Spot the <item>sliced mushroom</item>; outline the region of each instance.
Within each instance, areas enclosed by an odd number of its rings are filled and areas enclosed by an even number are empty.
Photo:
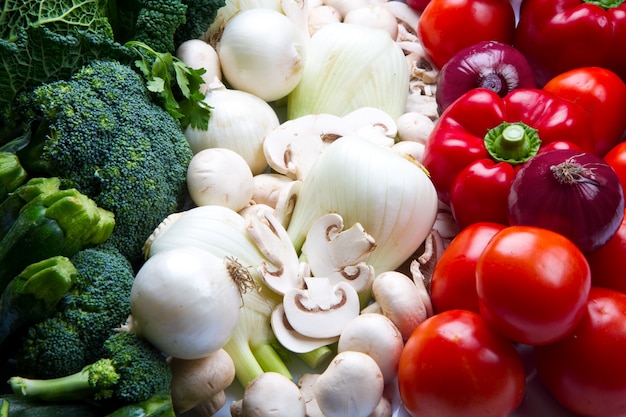
[[[286,121],[271,131],[265,138],[263,145],[263,150],[269,166],[276,171],[293,179],[304,179],[310,167],[320,154],[324,151],[326,147],[340,137],[352,133],[351,126],[344,121],[341,117],[329,114],[310,114]]]
[[[344,282],[331,285],[330,280],[324,277],[305,277],[306,289],[293,289],[284,294],[283,301],[284,312],[290,325],[300,334],[313,338],[331,338],[340,335],[346,324],[359,314],[359,296],[352,286]]]
[[[374,271],[373,267],[365,263],[366,258],[376,247],[373,237],[368,234],[358,222],[345,231],[342,217],[336,213],[330,213],[321,217],[310,227],[302,250],[314,276],[329,278],[331,284],[342,282],[348,282],[356,291],[360,293],[369,288],[374,277]]]
[[[294,353],[301,353],[310,352],[320,347],[329,345],[337,341],[339,336],[324,338],[314,338],[302,335],[293,328],[289,322],[284,312],[284,308],[283,304],[278,304],[272,312],[270,323],[273,331],[277,339],[283,347]]]
[[[275,208],[280,195],[287,185],[288,185],[295,180],[282,174],[274,173],[261,173],[263,174],[258,174],[253,177],[253,192],[252,199],[255,204],[265,204],[273,208]]]
[[[274,215],[278,218],[285,229],[287,228],[292,217],[295,207],[303,182],[299,180],[294,180],[285,187],[281,192],[278,197],[274,211]]]
[[[259,210],[245,216],[247,223],[246,230],[261,252],[272,264],[273,268],[265,261],[259,266],[258,270],[265,284],[275,292],[282,295],[294,288],[302,288],[303,282],[301,274],[302,270],[296,251],[281,221],[268,210]]]

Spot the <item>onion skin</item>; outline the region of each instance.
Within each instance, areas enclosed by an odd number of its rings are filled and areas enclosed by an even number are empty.
[[[484,87],[496,92],[502,98],[516,88],[536,88],[536,83],[532,69],[524,55],[512,46],[496,41],[481,41],[458,52],[441,69],[437,83],[436,100],[440,114],[453,102],[464,93],[473,88]]]
[[[592,154],[572,149],[563,149],[540,153],[528,161],[520,168],[512,182],[508,200],[508,216],[511,225],[527,225],[541,227],[555,231],[569,238],[585,253],[590,253],[604,245],[617,231],[624,217],[624,193],[616,173],[600,158]]]

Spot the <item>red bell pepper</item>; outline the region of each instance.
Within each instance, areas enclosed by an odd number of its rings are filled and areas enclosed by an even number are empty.
[[[551,92],[561,97],[574,101],[585,109],[591,126],[595,148],[594,153],[599,156],[603,155],[620,142],[626,130],[626,84],[613,72],[607,69],[599,67],[581,67],[564,72],[551,79],[544,85],[543,90]]]
[[[539,89],[516,89],[503,98],[489,89],[477,88],[468,91],[444,111],[438,120],[426,144],[422,162],[429,173],[442,202],[451,205],[451,192],[457,178],[465,168],[479,160],[491,160],[516,166],[533,157],[541,147],[554,142],[568,141],[585,151],[592,152],[594,148],[593,138],[585,110],[574,102]],[[485,213],[506,211],[506,204],[496,209],[489,206],[493,199],[485,198],[481,207],[479,198],[472,201],[472,210]],[[484,182],[483,193],[489,193],[494,179]],[[461,210],[463,199],[457,198],[455,202],[455,211]],[[497,222],[502,218],[482,219]],[[483,167],[491,164],[483,161]],[[471,188],[479,188],[475,183]]]
[[[515,36],[514,46],[524,54],[535,70],[538,86],[542,86],[551,78],[570,69],[589,66],[598,66],[610,69],[626,81],[626,60],[624,56],[624,48],[626,44],[626,3],[622,0],[522,0],[518,24]]]

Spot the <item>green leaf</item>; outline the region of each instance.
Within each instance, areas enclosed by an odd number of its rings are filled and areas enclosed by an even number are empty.
[[[146,83],[148,90],[157,93],[161,93],[165,91],[165,81],[163,78],[157,77],[153,77]]]

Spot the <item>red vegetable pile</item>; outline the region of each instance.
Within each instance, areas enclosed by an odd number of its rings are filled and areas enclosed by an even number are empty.
[[[437,86],[438,119],[426,143],[422,161],[436,187],[441,201],[447,204],[460,229],[434,266],[429,289],[435,314],[417,327],[405,345],[398,376],[400,396],[412,416],[508,416],[520,407],[528,383],[519,351],[529,347],[537,378],[559,404],[575,415],[599,417],[626,417],[626,362],[622,353],[626,346],[626,229],[624,198],[626,182],[626,5],[623,1],[603,2],[580,0],[521,0],[519,10],[506,0],[431,0],[406,2],[421,13],[418,30],[424,49],[440,73]]]

